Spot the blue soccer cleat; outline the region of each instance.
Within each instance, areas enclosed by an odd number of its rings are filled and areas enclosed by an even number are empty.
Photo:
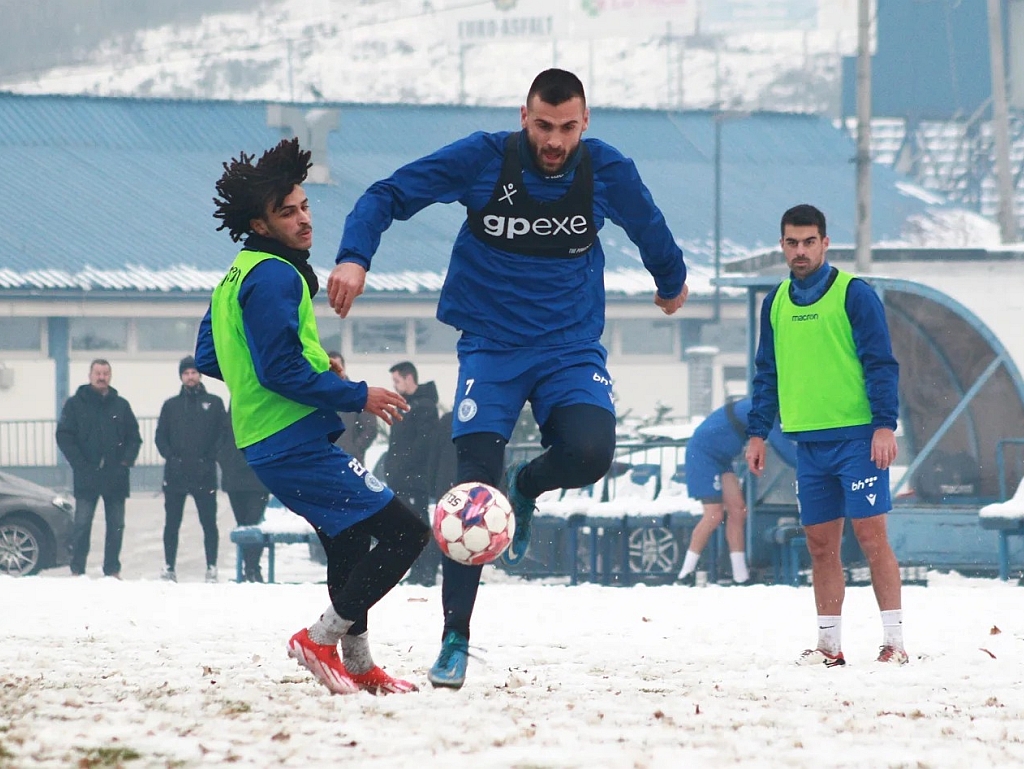
[[[444,638],[439,656],[428,672],[428,679],[435,688],[441,687],[445,688],[460,689],[465,682],[468,660],[468,638],[453,630],[447,632]]]
[[[535,509],[535,499],[526,496],[518,490],[518,476],[521,470],[526,466],[527,462],[519,462],[509,467],[505,478],[508,498],[512,508],[516,525],[512,541],[502,556],[502,560],[506,565],[513,566],[519,564],[524,558],[530,543],[532,522]]]

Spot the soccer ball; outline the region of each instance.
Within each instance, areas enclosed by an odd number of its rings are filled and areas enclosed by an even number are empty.
[[[442,552],[451,559],[467,565],[481,565],[494,561],[505,551],[512,539],[515,529],[515,521],[509,500],[493,486],[476,482],[468,482],[456,486],[444,494],[435,507],[433,519],[433,534]]]

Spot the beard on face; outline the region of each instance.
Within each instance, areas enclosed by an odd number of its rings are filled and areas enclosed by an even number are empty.
[[[553,160],[545,156],[543,147],[538,146],[528,134],[527,140],[537,166],[546,173],[551,174],[555,174],[562,170],[568,157],[568,152],[564,149],[560,150],[557,158]]]

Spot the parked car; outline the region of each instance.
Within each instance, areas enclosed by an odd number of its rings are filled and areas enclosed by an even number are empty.
[[[0,472],[0,575],[21,576],[35,574],[44,569],[67,565],[70,560],[70,541],[73,527],[74,501],[53,490],[5,472]]]

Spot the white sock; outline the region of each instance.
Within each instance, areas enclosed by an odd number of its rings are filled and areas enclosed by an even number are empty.
[[[358,635],[347,634],[342,636],[340,641],[343,659],[346,669],[353,674],[360,674],[368,672],[375,666],[370,651],[368,640],[368,632]]]
[[[880,611],[883,628],[883,645],[900,649],[904,648],[902,625],[902,609]]]
[[[329,606],[321,616],[319,620],[308,628],[308,634],[315,643],[323,645],[336,645],[354,623],[339,616],[332,606]]]
[[[684,562],[678,577],[679,579],[683,579],[691,573],[695,571],[701,554],[687,550],[684,557]]]
[[[838,654],[841,650],[841,616],[822,615],[818,615],[817,619],[818,625],[818,643],[817,648],[830,654]]]
[[[734,582],[739,583],[743,583],[749,581],[749,572],[745,560],[745,551],[739,551],[737,552],[730,552],[730,556],[733,578]]]

